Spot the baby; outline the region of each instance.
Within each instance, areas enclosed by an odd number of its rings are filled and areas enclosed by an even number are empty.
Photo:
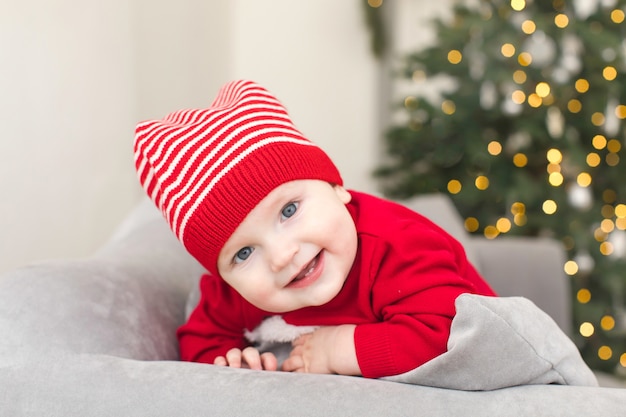
[[[137,124],[134,148],[139,180],[187,251],[209,271],[200,280],[201,299],[187,322],[178,331],[181,359],[227,366],[271,370],[280,369],[276,355],[254,348],[244,336],[270,317],[279,316],[291,326],[316,326],[293,341],[291,352],[280,368],[285,371],[358,375],[375,378],[405,373],[445,352],[457,296],[464,293],[496,295],[468,261],[461,244],[428,219],[396,203],[344,188],[340,173],[327,155],[294,126],[282,104],[268,91],[254,82],[242,80],[224,85],[208,109],[178,111],[162,119]]]

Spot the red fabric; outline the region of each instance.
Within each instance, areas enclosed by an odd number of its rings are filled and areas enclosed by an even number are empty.
[[[452,319],[455,313],[454,300],[462,293],[496,295],[468,261],[460,243],[426,218],[398,204],[357,192],[351,192],[353,197],[348,208],[355,222],[358,234],[359,248],[353,267],[341,292],[326,305],[306,308],[283,314],[283,320],[294,325],[324,325],[357,324],[354,339],[358,362],[364,377],[376,378],[406,372],[445,352]],[[201,301],[189,320],[178,331],[182,360],[212,363],[216,356],[223,355],[231,348],[247,346],[243,334],[244,329],[252,330],[265,318],[272,315],[249,304],[217,276],[204,275],[201,280]]]

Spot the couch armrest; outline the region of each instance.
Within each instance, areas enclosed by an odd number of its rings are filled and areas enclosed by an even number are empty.
[[[18,357],[29,358],[42,358],[54,352],[65,352],[115,355],[120,357],[147,360],[173,360],[178,358],[178,345],[173,333],[184,320],[184,309],[190,290],[203,270],[184,250],[168,229],[164,221],[158,217],[152,221],[141,221],[111,241],[93,257],[82,259],[69,259],[43,262],[15,269],[0,276],[0,332],[3,336],[0,342],[0,366]]]
[[[0,278],[0,415],[23,417],[39,416],[94,417],[117,415],[166,417],[174,415],[195,416],[218,415],[259,416],[328,415],[389,416],[419,416],[446,417],[454,415],[488,416],[561,415],[620,415],[626,396],[626,390],[591,387],[547,385],[523,386],[483,392],[469,392],[351,377],[254,371],[166,360],[176,358],[175,327],[181,323],[187,294],[202,269],[181,247],[162,220],[148,221],[140,211],[116,233],[115,238],[92,258],[42,263],[8,272]],[[492,268],[489,258],[485,266]]]

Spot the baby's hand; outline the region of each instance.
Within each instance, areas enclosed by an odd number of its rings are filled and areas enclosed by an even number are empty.
[[[355,325],[341,325],[337,326],[321,327],[313,332],[301,336],[292,343],[293,348],[289,356],[282,365],[283,371],[294,372],[319,373],[323,374],[334,373],[346,375],[360,375],[361,373],[356,356],[354,341]]]
[[[225,356],[219,356],[214,361],[214,365],[223,366],[227,366],[235,368],[249,368],[255,370],[261,370],[276,371],[278,367],[277,359],[273,353],[267,352],[261,354],[256,348],[248,347],[242,350],[235,348],[228,351]]]

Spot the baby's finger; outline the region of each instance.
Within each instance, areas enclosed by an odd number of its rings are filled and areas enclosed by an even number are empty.
[[[282,370],[288,372],[297,372],[302,369],[304,364],[303,363],[302,357],[299,355],[294,355],[292,351],[292,355],[291,355],[284,361],[282,366]]]
[[[241,368],[241,360],[242,354],[241,350],[237,348],[234,348],[229,350],[226,354],[226,360],[228,364],[228,366],[236,368]]]
[[[276,371],[278,368],[278,362],[276,357],[273,353],[269,352],[264,352],[266,353],[261,354],[261,361],[263,369],[270,371]]]
[[[251,347],[247,347],[242,351],[242,355],[243,361],[247,364],[250,369],[257,370],[262,370],[261,360],[259,352],[256,348]]]
[[[224,356],[220,356],[214,359],[214,365],[221,366],[227,366],[228,364],[226,359]]]

